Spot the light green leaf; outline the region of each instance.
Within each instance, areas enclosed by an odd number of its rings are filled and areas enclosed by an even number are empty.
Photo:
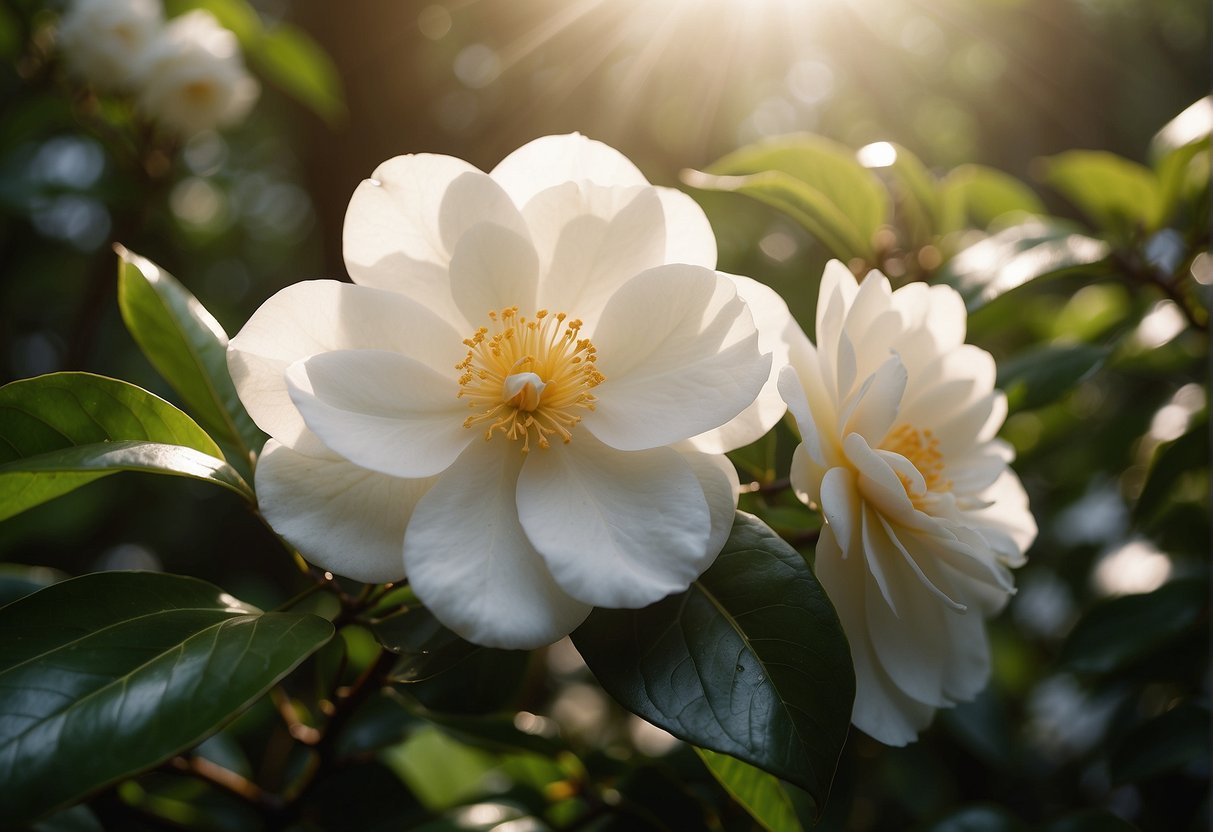
[[[732,797],[768,832],[803,832],[803,827],[797,817],[791,800],[781,782],[773,776],[730,756],[695,747],[696,752],[710,772]]]
[[[1153,137],[1150,147],[1150,158],[1158,160],[1183,147],[1203,139],[1208,139],[1213,131],[1213,96],[1205,96],[1195,102],[1169,122]]]
[[[150,261],[118,245],[116,249],[119,259],[118,290],[119,306],[126,326],[144,354],[211,434],[233,449],[242,467],[248,466],[265,439],[244,409],[229,375],[226,356],[228,338],[222,327],[197,299],[173,277]]]
[[[843,146],[818,136],[800,135],[752,145],[729,154],[710,166],[706,171],[684,171],[684,181],[696,188],[741,192],[783,211],[803,225],[826,245],[834,255],[844,260],[859,257],[874,260],[873,242],[876,231],[888,222],[890,211],[889,196],[880,180],[857,162],[853,153]]]
[[[1156,166],[1165,218],[1170,219],[1185,201],[1194,198],[1203,189],[1207,191],[1209,184],[1209,168],[1210,138],[1205,137],[1176,149],[1161,157]]]
[[[195,744],[244,709],[332,636],[332,623],[313,615],[294,613],[262,613],[209,584],[192,578],[156,573],[110,572],[88,575],[59,583],[0,609],[0,686],[6,693],[0,700],[0,816],[13,823],[26,822],[120,779],[150,767]]]
[[[1098,370],[1111,353],[1111,347],[1083,344],[1047,345],[1024,352],[999,365],[997,385],[1006,393],[1009,410],[1013,411],[1037,408],[1055,401],[1075,387],[1078,383]]]
[[[1074,150],[1043,160],[1043,179],[1066,197],[1099,228],[1119,234],[1127,234],[1139,227],[1147,233],[1156,230],[1165,218],[1163,198],[1158,178],[1149,168],[1106,151]]]
[[[223,460],[218,446],[188,416],[152,394],[126,382],[85,373],[58,373],[10,383],[0,389],[0,519],[4,519],[100,478],[126,469],[190,477],[220,484],[252,500],[252,492],[237,472]]]
[[[895,154],[893,163],[886,168],[893,184],[897,200],[897,209],[901,214],[902,222],[912,233],[912,239],[919,243],[925,243],[931,240],[939,226],[941,203],[937,184],[933,175],[916,155],[900,145],[892,144]]]
[[[319,115],[331,126],[339,124],[347,117],[340,76],[328,55],[307,34],[292,26],[282,24],[265,31],[250,51],[250,59],[265,77]]]
[[[1008,292],[1036,279],[1058,275],[1102,262],[1112,253],[1106,242],[1074,232],[1064,223],[1032,220],[1005,229],[966,248],[945,264],[939,273],[939,280],[956,288],[965,299],[968,310],[972,312]]]
[[[850,651],[833,607],[802,557],[758,520],[739,511],[730,538],[715,562],[688,590],[641,610],[596,609],[573,635],[574,643],[605,690],[629,710],[696,746],[731,755],[805,789],[820,808],[825,803],[849,726],[854,690]]]
[[[940,233],[956,232],[967,227],[987,228],[997,219],[1013,212],[1032,214],[1045,214],[1045,206],[1034,191],[1018,179],[996,169],[974,164],[965,164],[954,169],[946,175],[940,184]]]
[[[232,31],[238,38],[243,48],[247,50],[259,36],[262,30],[262,25],[259,17],[251,4],[245,0],[164,0],[166,17],[175,17],[194,9],[206,9],[226,28]]]

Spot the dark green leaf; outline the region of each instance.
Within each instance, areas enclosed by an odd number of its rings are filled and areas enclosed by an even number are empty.
[[[112,572],[88,575],[62,582],[0,609],[0,685],[6,693],[0,701],[0,815],[11,821],[27,821],[112,782],[154,765],[203,739],[257,698],[331,637],[333,626],[320,617],[295,613],[261,613],[204,581],[158,573]]]
[[[226,356],[228,337],[220,325],[192,294],[170,275],[150,261],[118,246],[119,261],[118,292],[120,310],[126,326],[144,354],[211,434],[233,448],[242,465],[247,466],[266,439],[245,411],[229,375]]]
[[[94,815],[86,806],[78,805],[58,812],[47,817],[32,827],[31,832],[105,832],[104,828]]]
[[[372,629],[380,643],[389,650],[402,656],[391,672],[392,681],[408,683],[418,682],[434,677],[451,668],[482,648],[466,641],[444,626],[424,607],[414,606],[374,624]]]
[[[191,477],[221,484],[251,499],[251,491],[237,472],[223,460],[221,450],[189,417],[155,395],[125,382],[84,373],[59,373],[13,382],[0,388],[0,519],[6,518],[100,478],[127,469]]]
[[[1112,351],[1109,347],[1084,344],[1050,344],[1026,351],[1002,363],[998,369],[997,386],[1005,391],[1010,411],[1032,409],[1055,401],[1071,390],[1081,381],[1099,369]]]
[[[1004,810],[994,806],[969,806],[958,810],[938,821],[923,827],[924,832],[1021,832],[1026,828],[1019,820]]]
[[[1032,220],[1003,230],[966,248],[945,264],[939,275],[940,280],[956,288],[965,299],[970,312],[1014,289],[1036,279],[1099,263],[1109,256],[1110,248],[1104,241],[1076,233],[1063,223]]]
[[[1039,832],[1136,832],[1137,828],[1123,819],[1105,810],[1086,810],[1076,813],[1070,814],[1052,821],[1039,827]]]
[[[732,757],[696,747],[696,751],[710,772],[732,797],[768,832],[803,832],[803,828],[797,817],[791,799],[778,778]]]
[[[0,606],[4,605],[70,577],[65,573],[45,566],[32,566],[0,563]]]
[[[1204,581],[1190,579],[1174,581],[1149,594],[1133,595],[1115,598],[1101,602],[1084,615],[1067,638],[1062,651],[1061,660],[1070,669],[1081,672],[1106,674],[1118,671],[1153,653],[1197,625],[1208,604],[1208,588]]]
[[[1210,456],[1208,419],[1206,415],[1195,420],[1189,430],[1177,439],[1162,446],[1156,453],[1143,489],[1134,508],[1135,517],[1140,522],[1148,521],[1163,507],[1174,486],[1186,472],[1208,467]]]
[[[323,118],[331,125],[337,125],[345,118],[346,113],[340,76],[328,55],[306,34],[293,26],[282,24],[264,32],[250,51],[250,59],[267,78]]]
[[[435,725],[448,735],[462,743],[498,753],[531,752],[553,758],[566,747],[555,738],[555,725],[535,716],[537,730],[527,731],[521,730],[512,715],[492,714],[483,715],[438,713],[427,709],[394,689],[389,695],[412,715]],[[542,730],[551,727],[550,736]]]
[[[1066,197],[1098,227],[1110,231],[1124,233],[1139,227],[1147,232],[1157,230],[1164,218],[1164,205],[1158,177],[1149,168],[1109,152],[1101,151],[1074,150],[1043,160],[1043,179]]]
[[[1013,212],[1045,214],[1045,207],[1034,191],[1018,179],[993,168],[968,163],[954,169],[940,182],[940,231],[946,233],[969,227],[986,228],[997,219]]]
[[[1136,727],[1125,736],[1109,759],[1109,774],[1113,783],[1118,784],[1143,780],[1180,770],[1192,764],[1207,763],[1210,758],[1210,714],[1207,708],[1188,701]]]
[[[771,205],[795,219],[821,240],[834,255],[844,260],[861,257],[871,261],[874,256],[873,242],[876,231],[888,221],[890,210],[888,193],[877,177],[859,164],[850,150],[820,136],[805,135],[755,144],[731,153],[710,166],[705,172],[684,171],[684,180],[691,186],[708,190],[738,191]]]
[[[825,802],[849,726],[855,681],[848,646],[830,602],[801,556],[754,517],[738,512],[730,538],[713,566],[685,592],[641,610],[596,609],[573,635],[575,644],[606,691],[630,710],[692,744],[734,756],[806,789],[820,807]]]

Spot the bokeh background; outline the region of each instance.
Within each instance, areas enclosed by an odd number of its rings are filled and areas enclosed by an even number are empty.
[[[1102,149],[1145,162],[1152,134],[1210,88],[1210,6],[1206,0],[360,0],[338,3],[272,0],[253,3],[263,21],[298,25],[330,56],[342,96],[324,119],[266,79],[255,114],[235,130],[198,136],[179,150],[168,174],[148,182],[80,121],[80,102],[22,68],[28,43],[59,8],[17,0],[0,10],[0,383],[61,369],[83,369],[130,380],[172,398],[123,329],[115,301],[112,242],[119,241],[174,273],[233,334],[261,301],[288,282],[343,275],[340,228],[350,193],[381,162],[399,153],[444,152],[489,169],[509,151],[542,134],[579,131],[624,151],[656,184],[678,185],[680,174],[766,136],[809,130],[854,148],[887,140],[909,148],[936,172],[976,161],[1028,181],[1058,216],[1078,216],[1038,181],[1039,158],[1074,148]],[[1003,357],[1064,338],[1119,345],[1118,359],[1055,403],[1017,410],[1006,425],[1043,530],[1014,602],[992,628],[997,657],[994,685],[976,704],[945,714],[924,743],[892,752],[858,737],[843,764],[834,828],[903,829],[962,803],[997,802],[1031,822],[1066,806],[1107,806],[1149,829],[1197,829],[1208,820],[1207,760],[1162,778],[1123,786],[1109,775],[1109,755],[1136,716],[1177,695],[1209,699],[1208,644],[1202,629],[1167,655],[1173,669],[1103,686],[1057,668],[1062,643],[1081,612],[1099,599],[1208,575],[1208,473],[1184,480],[1162,517],[1147,528],[1130,513],[1155,448],[1182,435],[1207,409],[1207,338],[1178,326],[1157,297],[1096,273],[1022,292],[1019,302],[973,318],[970,339]],[[0,560],[51,567],[73,574],[108,568],[156,568],[208,578],[255,603],[270,607],[296,590],[298,574],[267,531],[227,494],[184,482],[120,475],[0,524]],[[807,327],[826,250],[790,221],[737,195],[697,193],[718,234],[721,268],[761,279],[780,291]],[[567,686],[585,701],[571,722],[608,704],[583,680]]]

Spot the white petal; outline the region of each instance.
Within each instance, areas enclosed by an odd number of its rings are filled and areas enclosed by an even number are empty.
[[[453,310],[446,268],[459,238],[470,227],[484,221],[501,225],[525,237],[528,232],[519,212],[506,193],[491,178],[466,162],[447,156],[421,154],[395,157],[381,164],[370,177],[357,187],[347,210],[343,233],[343,252],[348,271],[355,283],[403,292],[445,316]]]
[[[688,194],[672,188],[657,187],[665,217],[666,241],[665,263],[682,263],[715,269],[717,260],[717,249],[715,236],[703,209]]]
[[[843,424],[842,431],[848,435],[853,433],[865,437],[871,445],[877,445],[883,440],[899,415],[899,407],[907,382],[907,372],[899,358],[895,355],[888,358],[845,403],[839,417]]]
[[[1014,472],[1008,469],[987,489],[978,496],[989,503],[989,507],[968,513],[967,517],[978,532],[991,541],[991,545],[1008,566],[1022,566],[1025,561],[1024,554],[1036,538],[1037,526],[1029,507],[1028,498],[1019,479]],[[996,538],[994,532],[1000,532],[1001,536]]]
[[[522,314],[530,317],[536,309],[535,301],[539,267],[538,258],[529,240],[504,227],[488,223],[481,223],[468,229],[455,245],[450,264],[451,289],[455,303],[474,329],[487,324],[489,312],[496,312],[517,305]]]
[[[712,561],[719,552],[710,550],[713,517],[696,472],[684,457],[669,447],[631,452],[617,451],[585,435],[578,435],[571,443],[528,454],[518,483],[518,510],[528,538],[544,558],[557,582],[572,596],[592,605],[616,608],[640,608],[686,588]]]
[[[542,276],[539,291],[539,305],[554,311],[563,311],[585,323],[587,331],[593,330],[608,299],[625,283],[645,270],[664,264],[665,230],[661,204],[655,189],[649,187],[630,189],[605,189],[586,183],[571,191],[568,187],[554,188],[540,194],[527,205],[527,219],[536,227],[535,236],[541,247]]]
[[[757,333],[751,316],[728,279],[700,267],[676,265],[650,270],[629,281],[610,300],[592,337],[599,353],[597,366],[607,379],[594,390],[598,406],[584,418],[584,426],[609,445],[626,451],[669,445],[724,424],[753,402],[769,375],[770,357],[759,354]]]
[[[796,427],[801,436],[803,448],[821,466],[825,461],[822,453],[819,432],[800,378],[792,365],[781,369],[778,379],[778,389],[796,423]]]
[[[433,483],[433,479],[401,479],[367,470],[339,458],[331,459],[304,456],[270,439],[258,459],[255,476],[259,510],[273,528],[311,562],[334,573],[368,583],[394,582],[406,576],[401,548],[406,526],[417,502]]]
[[[514,442],[494,441],[473,443],[439,479],[418,505],[404,537],[404,559],[411,585],[421,600],[442,623],[469,641],[488,646],[511,649],[530,649],[553,643],[576,628],[590,612],[591,607],[568,596],[555,582],[519,524],[515,493],[523,456]]]
[[[304,282],[288,286],[262,304],[228,346],[228,367],[244,405],[258,426],[285,445],[312,452],[319,450],[313,436],[310,449],[299,444],[310,435],[289,396],[285,374],[288,365],[325,351],[349,349],[380,349],[402,353],[456,379],[454,367],[466,354],[461,335],[428,309],[400,294],[325,280]]]
[[[647,181],[638,168],[619,152],[603,143],[575,134],[547,136],[532,141],[511,153],[494,168],[490,175],[499,183],[518,205],[525,205],[533,196],[541,191],[564,182],[585,180],[607,186],[648,185]]]
[[[722,454],[701,453],[688,444],[681,444],[674,447],[683,457],[697,477],[708,504],[711,520],[711,533],[705,550],[710,553],[719,553],[731,533],[736,511],[740,489],[737,472],[732,462]]]
[[[794,449],[789,475],[790,484],[797,497],[807,505],[819,506],[821,501],[821,484],[827,469],[818,464],[806,450],[806,446],[802,443]]]
[[[695,437],[692,441],[699,450],[710,453],[722,453],[742,447],[758,440],[777,424],[787,410],[787,406],[779,391],[778,382],[781,370],[788,365],[792,342],[802,341],[807,345],[807,339],[780,296],[767,286],[747,277],[725,274],[736,286],[739,295],[747,304],[759,333],[759,351],[772,354],[771,368],[767,380],[753,403],[723,426]]]
[[[859,551],[861,544],[860,538],[861,512],[858,488],[854,473],[850,468],[836,467],[826,472],[821,482],[821,493],[820,502],[823,514],[832,531],[834,539],[838,542],[843,558]]]
[[[480,432],[462,426],[468,410],[458,396],[459,387],[453,377],[442,375],[410,357],[391,352],[367,350],[345,350],[320,354],[292,365],[287,372],[291,397],[309,428],[331,449],[360,466],[398,477],[421,477],[435,475],[446,469],[472,440],[480,437]]]

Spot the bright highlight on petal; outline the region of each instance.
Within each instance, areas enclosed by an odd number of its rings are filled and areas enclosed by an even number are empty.
[[[532,320],[519,316],[517,306],[488,314],[492,328],[482,327],[463,343],[469,348],[465,360],[455,367],[461,371],[459,397],[467,400],[468,408],[478,411],[463,422],[465,428],[484,426],[484,440],[491,440],[495,431],[522,442],[522,453],[530,451],[532,438],[541,450],[550,447],[552,436],[567,444],[572,438],[571,429],[581,421],[580,410],[593,410],[597,399],[590,391],[605,379],[596,366],[596,351],[589,339],[578,338],[583,323],[561,312],[554,315],[540,309]]]

